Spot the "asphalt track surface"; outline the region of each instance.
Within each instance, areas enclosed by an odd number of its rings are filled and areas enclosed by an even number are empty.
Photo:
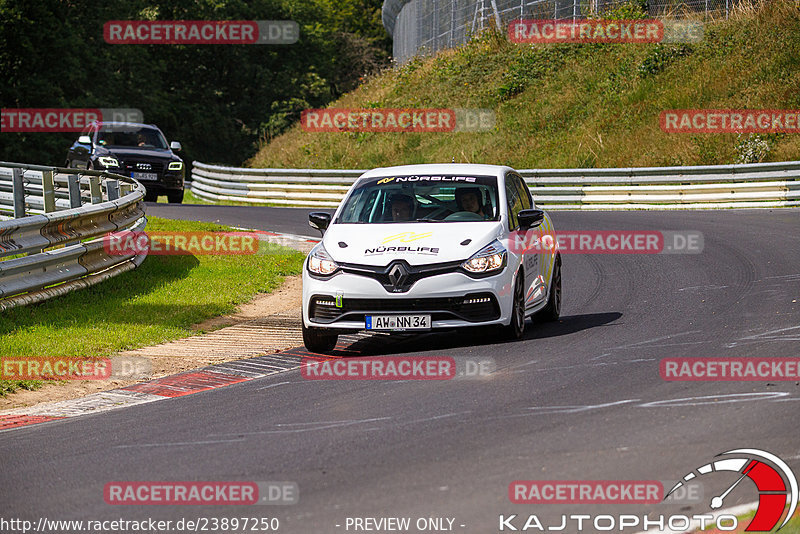
[[[735,448],[759,448],[779,455],[800,475],[800,385],[795,382],[666,382],[659,376],[659,359],[680,356],[800,356],[800,210],[734,210],[693,212],[553,212],[557,230],[697,230],[704,234],[704,252],[696,255],[566,255],[563,259],[564,303],[559,323],[530,325],[522,341],[498,343],[483,331],[383,338],[364,345],[366,353],[490,357],[497,363],[497,372],[481,379],[441,381],[307,381],[296,370],[181,398],[0,432],[0,500],[3,517],[66,519],[172,519],[204,517],[278,517],[283,533],[342,533],[349,517],[453,518],[453,532],[499,533],[498,515],[518,514],[517,529],[531,513],[547,525],[560,526],[561,514],[631,513],[635,514],[706,513],[711,496],[718,495],[735,480],[724,473],[703,477],[704,502],[692,505],[550,505],[511,504],[507,487],[514,480],[676,480],[720,453]],[[103,501],[103,486],[109,481],[295,481],[300,487],[300,503],[290,506],[111,506]],[[148,206],[148,214],[219,221],[232,225],[312,235],[305,227],[306,209]],[[725,507],[757,500],[756,487],[747,482],[727,496]]]

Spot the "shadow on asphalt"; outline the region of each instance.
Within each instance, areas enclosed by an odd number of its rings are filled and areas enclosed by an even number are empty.
[[[457,348],[496,345],[502,343],[514,343],[518,341],[504,341],[492,326],[422,334],[393,334],[379,333],[360,338],[346,347],[337,349],[333,354],[339,356],[365,356],[395,354],[415,352],[438,351]],[[563,316],[556,322],[531,324],[529,321],[522,341],[551,338],[569,335],[578,332],[607,325],[621,318],[623,314],[619,312],[598,313]]]

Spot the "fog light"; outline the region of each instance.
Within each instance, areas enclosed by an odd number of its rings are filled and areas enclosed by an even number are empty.
[[[482,297],[480,298],[472,298],[466,299],[461,303],[464,304],[473,304],[490,302],[491,299],[488,297]]]

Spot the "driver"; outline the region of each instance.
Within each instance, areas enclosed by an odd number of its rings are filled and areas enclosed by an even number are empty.
[[[469,188],[456,188],[455,195],[456,203],[461,211],[468,211],[479,215],[485,219],[489,218],[484,211],[484,207],[481,202],[481,196],[479,188]]]

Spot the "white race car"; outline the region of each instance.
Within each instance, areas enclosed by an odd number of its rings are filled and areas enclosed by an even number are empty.
[[[535,314],[536,320],[554,321],[559,317],[561,304],[561,260],[556,246],[528,248],[534,240],[554,232],[548,213],[536,208],[527,185],[516,171],[509,167],[467,164],[433,164],[380,168],[366,172],[354,183],[332,217],[329,213],[310,213],[309,224],[323,233],[323,239],[307,256],[303,273],[302,329],[305,348],[316,353],[333,350],[339,334],[357,331],[416,332],[496,324],[507,338],[516,339],[522,337],[526,318]]]

